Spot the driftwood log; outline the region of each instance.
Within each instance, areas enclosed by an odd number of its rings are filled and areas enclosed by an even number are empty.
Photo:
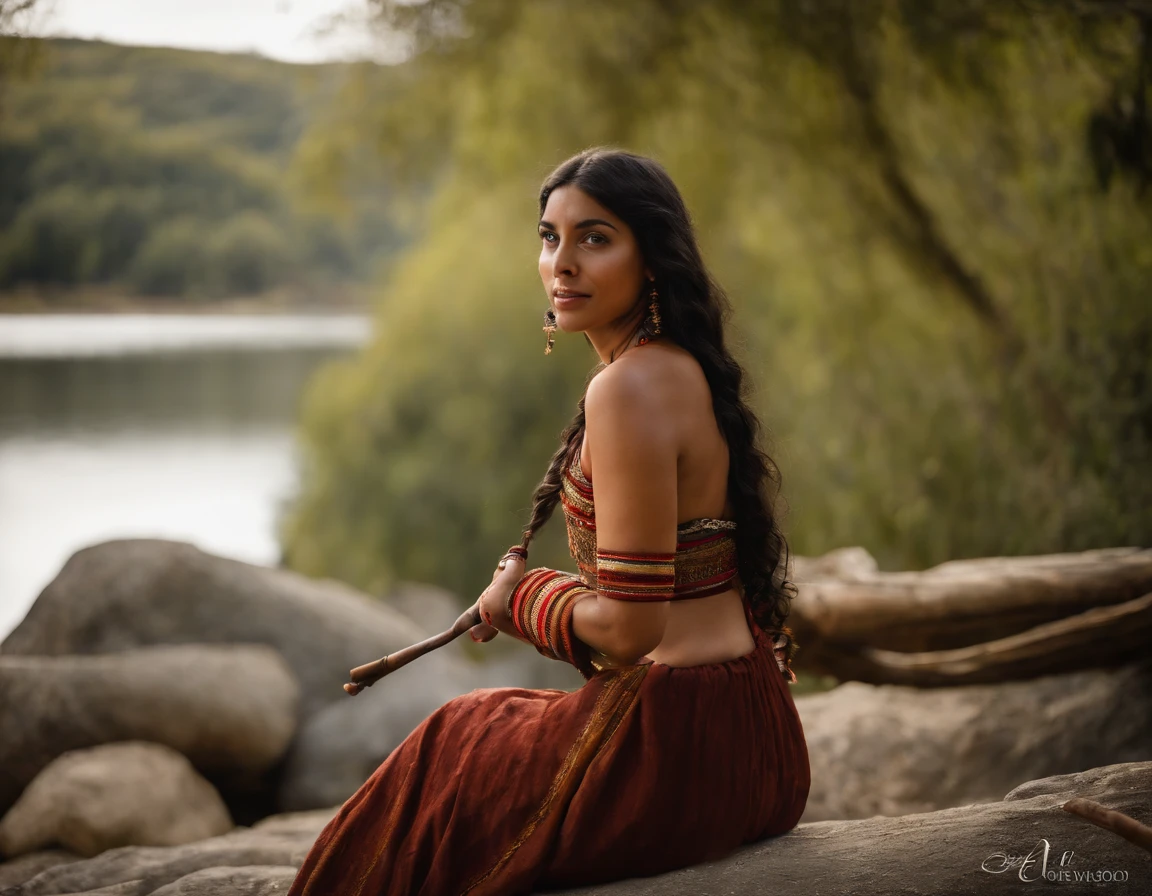
[[[1065,554],[952,561],[919,572],[878,572],[855,557],[847,568],[821,567],[819,560],[797,567],[798,594],[789,620],[801,649],[796,659],[798,670],[830,674],[842,680],[907,684],[926,687],[1029,678],[1068,670],[1070,651],[1082,668],[1115,666],[1146,655],[1152,642],[1152,550],[1124,547]]]

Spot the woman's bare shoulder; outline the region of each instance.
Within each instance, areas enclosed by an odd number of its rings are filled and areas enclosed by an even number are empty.
[[[676,344],[659,342],[639,347],[633,347],[614,362],[604,367],[592,380],[587,389],[586,413],[607,407],[626,407],[633,410],[649,409],[660,414],[682,415],[704,401],[702,409],[710,410],[710,390],[700,364],[691,353]]]

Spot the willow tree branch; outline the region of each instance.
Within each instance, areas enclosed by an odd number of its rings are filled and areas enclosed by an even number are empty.
[[[979,276],[964,261],[955,247],[948,241],[928,203],[916,188],[904,167],[901,155],[883,117],[875,87],[875,77],[855,28],[848,27],[835,67],[845,92],[853,101],[864,140],[876,161],[881,182],[899,215],[885,216],[888,229],[896,244],[915,265],[934,271],[976,318],[992,338],[1002,365],[1008,373],[1017,370],[1026,358],[1026,342],[1023,335]],[[1070,425],[1070,415],[1063,399],[1039,371],[1030,369],[1027,376],[1035,389],[1049,427],[1057,433],[1066,432]]]

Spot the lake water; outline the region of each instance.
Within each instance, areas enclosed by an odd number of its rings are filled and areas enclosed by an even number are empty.
[[[38,594],[77,548],[118,537],[161,537],[190,541],[210,552],[262,564],[277,563],[276,525],[278,505],[294,492],[296,479],[295,427],[300,395],[311,374],[325,361],[357,349],[371,334],[368,318],[357,315],[130,315],[0,315],[0,640],[17,625]]]

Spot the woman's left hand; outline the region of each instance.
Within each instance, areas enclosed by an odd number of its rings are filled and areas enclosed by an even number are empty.
[[[481,616],[485,621],[470,628],[470,635],[476,642],[486,642],[491,640],[501,631],[517,635],[511,620],[507,615],[505,609],[509,596],[523,577],[526,567],[526,562],[515,554],[502,559],[493,574],[492,582],[480,596],[475,606],[479,608]]]

